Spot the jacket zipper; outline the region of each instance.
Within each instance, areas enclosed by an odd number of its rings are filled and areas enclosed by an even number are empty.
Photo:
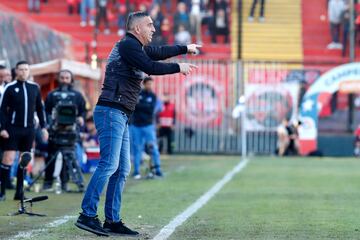
[[[24,99],[25,102],[24,107],[25,105],[24,114],[24,126],[26,129],[27,125],[28,111],[28,96],[26,88],[26,82],[23,83]]]
[[[15,122],[16,112],[14,111],[12,115],[12,119],[11,124],[14,124]]]

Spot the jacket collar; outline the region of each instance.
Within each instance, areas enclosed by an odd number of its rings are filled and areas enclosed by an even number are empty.
[[[143,46],[143,45],[140,41],[136,36],[129,32],[128,33],[127,31],[126,36],[132,38],[136,40],[140,43],[141,46]]]

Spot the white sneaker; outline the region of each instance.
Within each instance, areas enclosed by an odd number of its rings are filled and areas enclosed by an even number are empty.
[[[254,21],[254,17],[249,16],[248,18],[248,22],[253,22]]]
[[[336,43],[334,42],[332,42],[327,45],[327,49],[335,49],[336,47]]]
[[[135,175],[133,177],[134,180],[140,180],[141,179],[141,175],[139,174]]]
[[[335,48],[338,49],[342,49],[343,47],[344,46],[340,43],[335,43]]]
[[[80,24],[81,27],[86,27],[87,25],[86,21],[81,21]]]
[[[264,23],[265,21],[265,17],[260,17],[259,20],[260,23]]]
[[[89,23],[90,26],[95,26],[95,21],[94,20],[90,20]]]
[[[104,32],[105,35],[109,35],[110,34],[110,30],[109,29],[105,29]]]

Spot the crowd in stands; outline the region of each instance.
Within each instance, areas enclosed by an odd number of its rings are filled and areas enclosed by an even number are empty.
[[[113,25],[116,25],[118,35],[122,37],[125,33],[125,20],[129,12],[138,11],[144,11],[149,13],[153,20],[156,31],[153,41],[154,45],[166,44],[170,41],[185,44],[194,39],[198,44],[202,44],[202,36],[205,34],[211,36],[211,42],[216,44],[218,35],[223,35],[225,44],[229,42],[230,4],[230,0],[181,0],[177,1],[167,0],[79,0],[67,0],[68,10],[69,15],[76,14],[80,14],[81,18],[80,26],[84,27],[89,26],[93,26],[100,34],[100,29],[104,29],[103,34],[110,34]],[[30,12],[35,12],[40,13],[41,9],[41,2],[45,3],[48,1],[34,0],[28,0],[28,7]]]

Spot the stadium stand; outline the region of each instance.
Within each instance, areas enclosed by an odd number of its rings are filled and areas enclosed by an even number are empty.
[[[93,46],[94,34],[93,27],[88,25],[85,27],[80,27],[80,15],[76,14],[69,15],[66,1],[50,1],[41,4],[41,11],[38,13],[29,13],[27,6],[27,0],[19,0],[15,1],[11,0],[1,0],[0,9],[2,5],[14,12],[18,13],[20,17],[24,17],[29,18],[38,23],[43,24],[54,30],[68,34],[74,41],[72,41],[74,52],[74,56],[76,60],[84,61],[88,57],[91,55]],[[204,44],[202,51],[203,54],[199,55],[198,58],[227,59],[230,57],[230,44],[222,44],[222,36],[218,36],[219,40],[217,44],[211,44],[211,37],[207,30],[207,26],[203,24],[202,31],[202,40]],[[99,59],[106,59],[114,43],[120,38],[117,34],[117,17],[113,15],[110,23],[111,33],[107,35],[98,33],[96,50]],[[163,5],[164,15],[170,19],[170,24],[172,28],[172,19],[176,6],[175,4],[172,4],[172,10],[168,13]],[[170,44],[173,40],[173,37],[170,38]]]

